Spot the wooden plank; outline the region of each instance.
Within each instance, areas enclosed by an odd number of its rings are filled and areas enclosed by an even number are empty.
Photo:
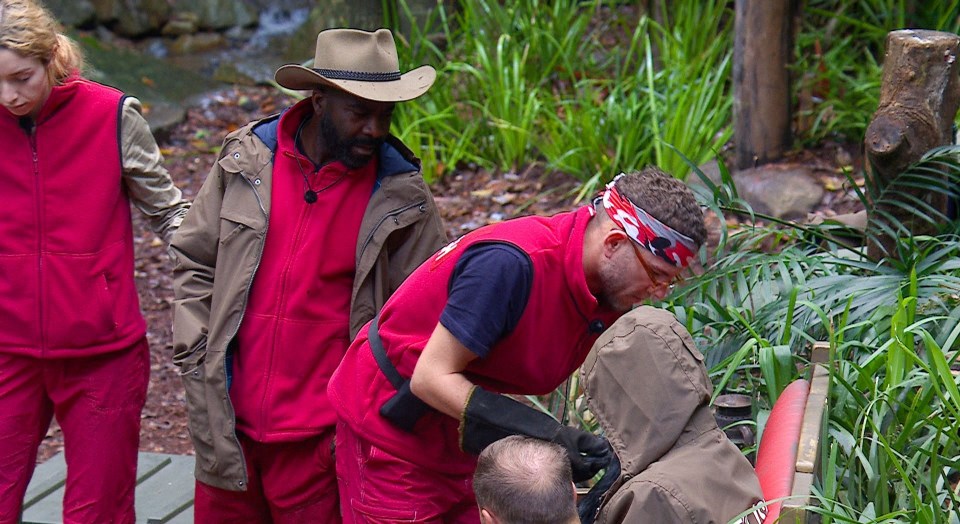
[[[819,458],[819,449],[824,422],[825,412],[829,382],[829,372],[823,365],[817,364],[813,370],[810,388],[804,412],[797,453],[796,471],[806,473],[813,473]]]
[[[28,509],[24,510],[22,518],[22,524],[62,524],[62,507],[64,492],[64,488],[62,484],[58,488],[42,498],[38,500]]]
[[[192,506],[194,498],[194,484],[193,480],[194,466],[194,458],[187,456],[172,456],[170,462],[161,470],[138,485],[136,490],[137,512],[136,521],[151,524],[165,524],[181,513],[187,508]]]
[[[830,344],[827,342],[818,341],[813,343],[810,361],[814,364],[826,364],[829,359]]]
[[[64,483],[66,472],[65,464],[62,451],[46,462],[38,466],[34,476],[28,486],[27,492],[32,497],[30,506],[24,508],[22,524],[62,524],[62,508],[65,489]],[[174,456],[152,453],[138,453],[137,479],[138,483],[143,482],[171,463]]]
[[[24,499],[23,508],[26,509],[32,506],[40,500],[64,485],[66,467],[64,454],[62,452],[56,454],[45,462],[37,466],[26,491]]]
[[[171,517],[171,520],[167,521],[166,524],[194,524],[194,515],[193,504],[186,508],[181,512],[176,515]]]
[[[810,473],[797,472],[794,477],[791,495],[789,498],[785,499],[781,507],[781,519],[777,522],[802,523],[806,523],[813,514],[806,510],[812,503],[812,497],[811,497],[814,475]]]
[[[160,470],[170,464],[172,460],[176,456],[163,454],[142,452],[138,454],[137,477],[137,484],[143,482]]]
[[[808,473],[796,472],[794,478],[791,495],[788,499],[784,501],[784,506],[797,507],[806,506],[811,504],[812,493],[812,489],[815,477],[812,473]]]

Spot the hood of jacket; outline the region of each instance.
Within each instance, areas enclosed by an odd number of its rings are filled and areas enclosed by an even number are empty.
[[[624,315],[598,339],[581,369],[581,377],[587,401],[609,440],[620,462],[621,470],[604,494],[596,518],[600,524],[644,522],[684,522],[727,523],[753,506],[754,511],[737,522],[760,523],[763,517],[760,486],[750,463],[719,429],[709,405],[712,388],[703,359],[689,333],[671,313],[645,305]]]
[[[621,462],[622,475],[635,476],[675,447],[717,427],[709,407],[712,385],[702,363],[703,358],[686,329],[669,312],[649,306],[641,306],[624,315],[598,339],[581,369],[581,379],[590,408],[595,415]]]

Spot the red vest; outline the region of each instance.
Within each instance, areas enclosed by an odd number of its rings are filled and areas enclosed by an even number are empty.
[[[140,312],[135,284],[130,206],[123,187],[118,125],[122,96],[117,90],[77,78],[54,88],[39,114],[32,137],[20,127],[18,119],[5,109],[0,109],[0,172],[4,210],[0,215],[0,351],[40,358],[86,356],[127,348],[145,334],[145,323]]]
[[[297,441],[318,434],[334,425],[335,416],[326,395],[327,382],[349,345],[349,321],[351,290],[354,282],[359,228],[374,187],[377,159],[358,169],[349,170],[340,162],[327,163],[316,173],[311,161],[296,150],[294,136],[299,125],[312,110],[309,100],[303,100],[281,116],[278,129],[278,148],[274,157],[269,224],[264,247],[237,336],[230,393],[236,414],[237,428],[259,442]],[[320,199],[308,205],[304,199],[305,176]]]
[[[418,268],[386,303],[380,315],[380,335],[389,357],[402,376],[409,377],[446,304],[449,281],[457,261],[467,247],[480,242],[506,242],[516,246],[529,255],[533,265],[533,282],[528,303],[515,329],[495,345],[485,359],[473,361],[464,372],[470,380],[492,391],[517,394],[546,394],[555,389],[581,365],[600,332],[598,321],[605,326],[611,324],[621,314],[601,308],[587,286],[582,262],[584,233],[590,217],[589,209],[585,207],[577,211],[546,217],[526,217],[481,228],[444,248]],[[399,457],[433,470],[456,474],[469,473],[474,467],[476,458],[459,451],[458,432],[459,421],[438,412],[430,412],[419,421],[413,433],[404,433],[379,416],[379,407],[395,392],[373,359],[365,328],[352,345],[332,380],[329,390],[339,417],[347,422],[361,437]]]

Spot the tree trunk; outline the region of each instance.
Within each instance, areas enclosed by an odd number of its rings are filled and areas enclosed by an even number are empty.
[[[745,169],[779,159],[790,145],[791,101],[790,77],[788,67],[792,51],[793,33],[792,29],[794,0],[735,0],[735,43],[733,72],[736,169]]]
[[[867,129],[864,142],[871,195],[882,191],[911,164],[932,148],[953,143],[952,127],[960,102],[960,80],[958,74],[957,56],[960,51],[960,37],[951,33],[922,30],[899,30],[888,33],[879,104]],[[933,225],[913,218],[896,204],[878,204],[868,208],[868,229],[878,230],[870,225],[890,221],[882,215],[888,213],[904,224],[913,235],[926,234],[933,231]],[[895,238],[879,237],[868,239],[868,256],[875,260],[894,255]],[[942,212],[946,211],[946,194],[915,190],[914,195],[923,198]],[[895,199],[896,191],[890,191]]]

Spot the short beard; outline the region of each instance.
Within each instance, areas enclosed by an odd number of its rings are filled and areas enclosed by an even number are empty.
[[[623,313],[630,311],[635,304],[627,304],[623,303],[616,298],[617,291],[624,288],[628,283],[623,273],[611,265],[602,265],[599,269],[599,277],[601,285],[601,290],[597,297],[598,302],[601,306],[611,310]]]
[[[334,160],[338,160],[350,169],[357,169],[364,166],[371,160],[372,156],[360,156],[352,153],[352,147],[357,146],[371,146],[376,153],[384,141],[383,139],[366,139],[362,138],[348,139],[343,138],[329,116],[325,114],[320,117],[320,134],[318,140],[322,140],[321,149],[327,149]]]

